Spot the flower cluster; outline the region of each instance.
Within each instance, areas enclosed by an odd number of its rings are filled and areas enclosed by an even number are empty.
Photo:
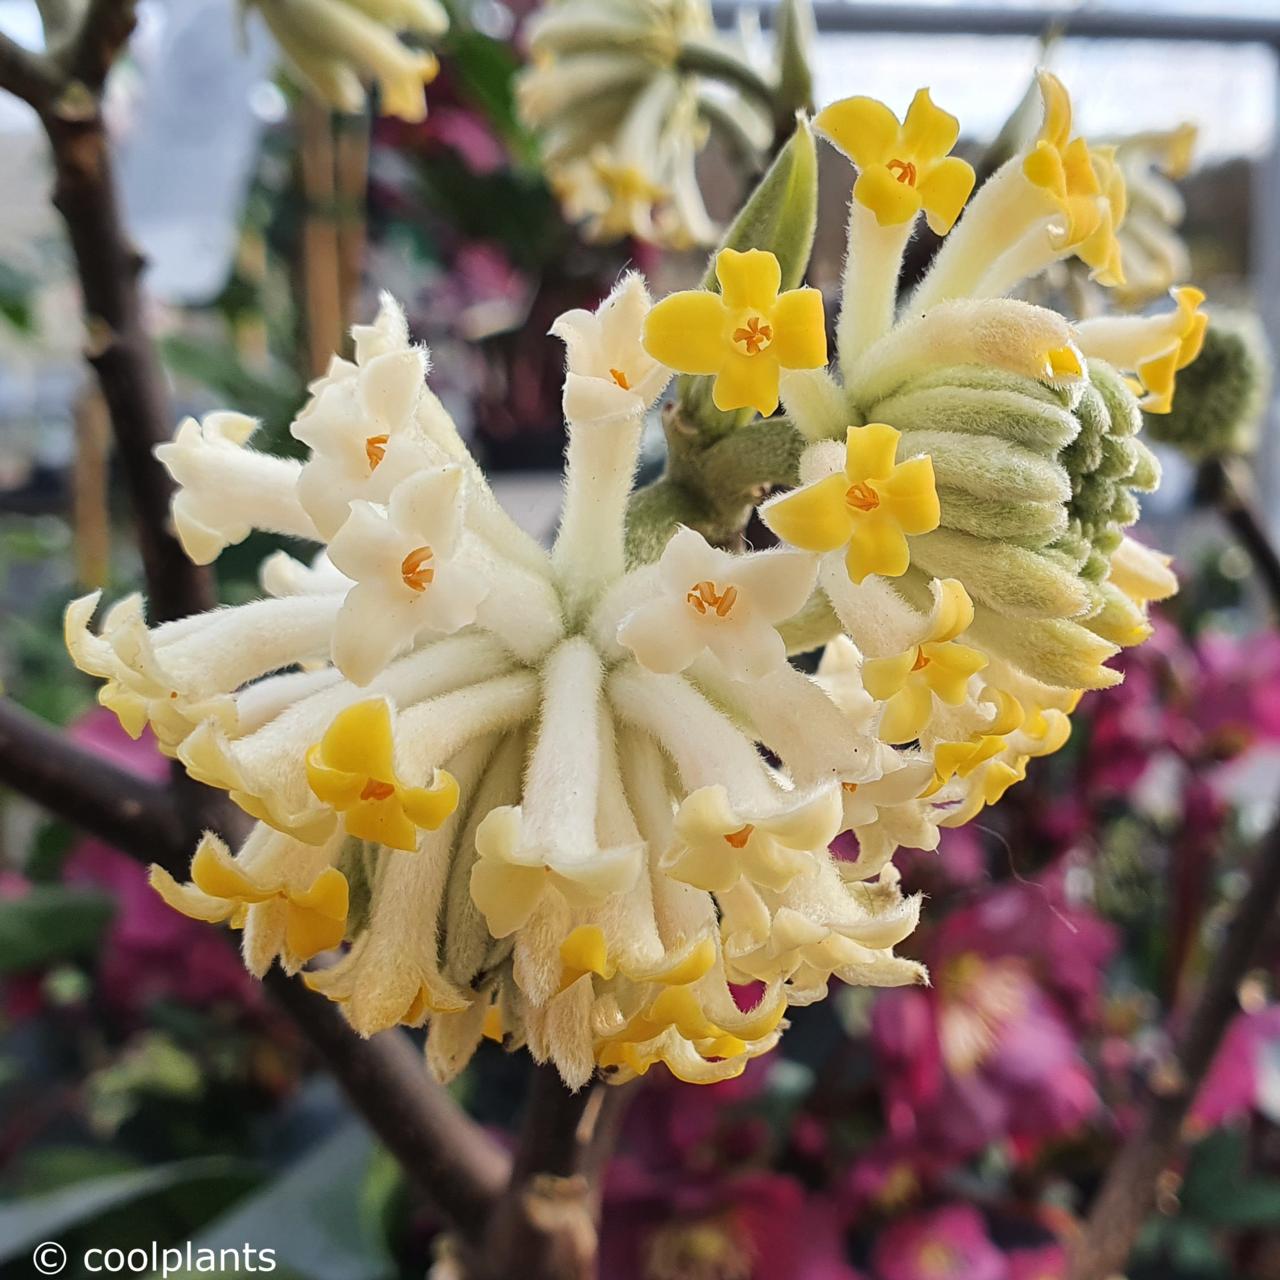
[[[922,91],[903,125],[860,99],[828,109],[817,121],[837,142],[848,134],[862,170],[851,207],[849,267],[838,329],[840,377],[827,370],[823,300],[813,289],[782,290],[778,260],[762,249],[720,251],[716,288],[675,294],[652,306],[643,280],[628,274],[596,312],[568,312],[552,330],[566,345],[567,486],[559,535],[548,553],[510,521],[425,380],[428,365],[392,299],[355,336],[355,360],[335,359],[291,428],[311,452],[301,463],[254,451],[251,420],[227,412],[184,423],[157,454],[178,483],[173,522],[190,556],[204,564],[256,527],[322,546],[308,563],[278,552],[262,564],[263,600],[148,628],[136,596],[117,603],[91,631],[96,595],[68,607],[66,639],[79,667],[105,681],[101,697],[133,732],[150,723],[163,749],[258,820],[238,854],[207,834],[185,885],[155,869],[153,885],[180,912],[243,929],[248,967],[300,970],[321,952],[346,947],[334,963],[304,973],[362,1033],[429,1022],[428,1061],[443,1078],[457,1073],[485,1035],[553,1062],[575,1088],[598,1070],[625,1080],[661,1062],[689,1082],[726,1079],[777,1042],[787,1007],[821,1000],[831,979],[874,987],[922,983],[924,967],[893,952],[918,921],[920,897],[903,895],[891,858],[900,845],[927,850],[1023,776],[1028,760],[1061,747],[1080,691],[1116,681],[1105,660],[1146,635],[1145,605],[1175,588],[1165,561],[1124,535],[1157,468],[1135,435],[1142,417],[1127,371],[1154,397],[1167,393],[1204,325],[1187,290],[1173,318],[1082,323],[999,295],[1027,271],[1074,252],[1111,270],[1117,198],[1108,161],[1071,136],[1065,90],[1048,79],[1042,136],[982,188],[895,324],[900,256],[921,209],[942,231],[954,223],[973,176],[947,154],[958,128]],[[810,444],[796,489],[765,501],[760,513],[785,546],[731,553],[684,526],[660,540],[655,562],[627,564],[625,531],[643,421],[674,369],[714,379],[715,404],[770,414],[781,399]],[[821,633],[830,643],[815,678],[787,662]],[[829,845],[851,831],[857,856],[836,858]]]
[[[258,11],[279,45],[292,75],[311,93],[338,111],[361,113],[365,105],[364,82],[374,82],[380,93],[380,113],[418,122],[427,115],[423,87],[435,78],[439,65],[432,53],[405,45],[395,33],[402,31],[426,38],[437,38],[448,29],[448,14],[439,0],[247,0],[247,5]]]
[[[593,0],[567,0],[544,7],[526,27],[534,64],[521,75],[516,88],[522,117],[540,136],[543,162],[568,219],[582,224],[588,239],[610,241],[632,236],[644,241],[680,247],[712,243],[716,235],[695,175],[696,159],[710,132],[709,112],[749,134],[769,131],[743,101],[731,100],[729,107],[704,95],[701,78],[691,72],[682,54],[693,45],[719,59],[735,57],[718,45],[707,0],[615,0],[602,6]]]

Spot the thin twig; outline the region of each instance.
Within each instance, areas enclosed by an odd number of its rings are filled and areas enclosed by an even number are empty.
[[[65,65],[69,76],[94,91],[100,90],[115,59],[132,34],[136,21],[135,0],[89,0],[79,29],[69,46]]]
[[[0,782],[114,846],[160,861],[170,850],[180,850],[183,863],[192,848],[167,788],[136,777],[76,746],[69,738],[6,698],[0,700]]]
[[[1148,1098],[1139,1123],[1113,1163],[1091,1209],[1085,1228],[1072,1253],[1071,1280],[1107,1280],[1121,1272],[1142,1226],[1155,1205],[1161,1176],[1176,1158],[1182,1144],[1184,1119],[1235,1015],[1240,1011],[1238,991],[1280,906],[1280,818],[1256,852],[1247,887],[1222,940],[1168,1070],[1159,1072],[1160,1082]],[[1248,552],[1274,611],[1280,617],[1280,557],[1249,491],[1248,479],[1235,464],[1206,463],[1203,477],[1225,521]]]
[[[32,106],[38,111],[42,110],[56,97],[62,86],[62,78],[55,64],[43,56],[25,48],[7,36],[0,34],[0,87]]]

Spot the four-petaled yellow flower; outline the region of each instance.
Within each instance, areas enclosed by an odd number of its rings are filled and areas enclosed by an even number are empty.
[[[318,798],[342,814],[349,835],[404,851],[415,851],[418,843],[418,829],[435,830],[456,810],[459,796],[457,781],[447,771],[437,769],[431,787],[405,786],[396,775],[390,706],[384,699],[373,699],[351,705],[336,716],[320,741],[307,752],[306,768],[309,785]]]
[[[1189,284],[1171,290],[1177,309],[1172,314],[1168,346],[1156,356],[1136,364],[1135,371],[1142,393],[1140,405],[1148,413],[1164,414],[1171,412],[1177,373],[1195,360],[1201,352],[1209,319],[1199,308],[1205,300],[1205,292]]]
[[[846,547],[846,566],[852,582],[861,583],[867,575],[901,576],[911,561],[907,536],[927,533],[939,527],[940,512],[931,457],[922,455],[897,464],[896,455],[901,434],[888,424],[874,423],[847,429],[845,469],[772,500],[760,510],[763,520],[783,541],[805,550],[823,553]]]
[[[782,271],[774,254],[754,249],[743,252],[725,248],[716,257],[716,275],[722,292],[699,290],[674,293],[654,306],[646,319],[643,344],[651,356],[671,368],[687,374],[714,375],[713,400],[717,408],[726,412],[750,407],[767,417],[778,407],[780,370],[821,368],[827,361],[824,308],[820,292],[804,287],[779,294]]]
[[[348,882],[343,874],[332,866],[321,871],[307,888],[299,889],[254,875],[236,861],[218,838],[206,833],[191,862],[191,884],[180,884],[164,869],[154,864],[150,870],[150,883],[168,905],[191,918],[213,923],[229,922],[232,928],[242,928],[248,906],[279,899],[285,906],[285,946],[300,963],[341,944],[345,934],[349,900]]]
[[[973,605],[961,583],[951,578],[935,583],[936,600],[923,640],[894,657],[867,660],[863,667],[863,686],[877,700],[886,703],[878,732],[882,740],[897,745],[917,739],[932,714],[934,694],[949,705],[960,705],[965,700],[969,678],[988,664],[986,655],[955,640],[973,621]]]
[[[1090,266],[1101,283],[1110,285],[1124,283],[1116,233],[1127,209],[1127,196],[1123,176],[1116,162],[1114,148],[1091,151],[1084,137],[1071,137],[1072,109],[1069,94],[1059,78],[1044,70],[1038,77],[1045,108],[1044,122],[1034,147],[1025,157],[1022,170],[1029,181],[1052,198],[1064,220],[1056,238],[1061,247],[1074,247],[1078,256]]]
[[[902,124],[885,104],[869,97],[855,96],[833,103],[818,114],[813,125],[856,163],[860,172],[853,190],[854,199],[874,213],[880,226],[899,224],[913,220],[923,208],[931,230],[944,236],[955,223],[975,184],[974,170],[966,161],[949,155],[959,136],[959,120],[932,103],[927,87],[917,92]]]

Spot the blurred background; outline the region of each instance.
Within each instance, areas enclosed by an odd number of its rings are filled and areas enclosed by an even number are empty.
[[[602,1274],[627,1280],[1055,1280],[1075,1217],[1132,1122],[1137,1086],[1163,1054],[1170,1009],[1200,973],[1241,880],[1240,856],[1271,820],[1280,790],[1280,636],[1247,583],[1249,563],[1198,507],[1196,468],[1165,451],[1166,484],[1144,510],[1155,542],[1175,550],[1184,587],[1149,644],[1128,654],[1126,683],[1084,702],[1068,749],[1044,761],[979,825],[946,834],[940,854],[901,854],[906,887],[929,893],[925,923],[904,949],[930,963],[931,989],[878,993],[851,989],[795,1014],[783,1046],[729,1084],[698,1090],[648,1076],[632,1104],[606,1194]],[[393,289],[432,355],[432,384],[496,477],[498,494],[532,533],[551,534],[559,503],[561,349],[545,332],[560,311],[597,302],[628,263],[654,273],[660,288],[689,282],[705,251],[588,241],[561,211],[515,103],[526,3],[456,0],[425,122],[330,113],[283,80],[267,29],[229,0],[149,0],[107,96],[129,226],[145,259],[150,316],[180,414],[231,406],[259,417],[274,449],[289,451],[288,423],[353,320],[371,317],[379,289]],[[249,1243],[277,1249],[279,1273],[305,1280],[365,1280],[425,1274],[437,1227],[243,969],[225,937],[164,908],[133,861],[0,791],[0,1275],[26,1276],[37,1240],[84,1246]],[[1171,225],[1214,312],[1246,312],[1274,340],[1280,333],[1280,7],[1275,0],[1138,0],[1074,10],[1065,35],[1033,4],[863,4],[819,3],[815,100],[866,92],[901,111],[921,84],[964,123],[963,148],[977,160],[991,148],[1046,57],[1071,88],[1081,132],[1098,139],[1195,126],[1194,163],[1177,177]],[[140,580],[101,401],[83,362],[77,287],[49,191],[45,137],[27,107],[0,96],[0,681],[20,703],[145,777],[165,774],[150,737],[129,741],[62,652],[59,617],[69,596],[97,586],[122,595]],[[1131,1277],[1280,1279],[1280,935],[1241,992],[1241,1010],[1193,1110],[1193,1153],[1144,1235]],[[509,1127],[528,1064],[486,1043],[456,1092],[496,1132]],[[844,159],[823,147],[822,216],[810,283],[835,289],[849,177]],[[733,157],[714,134],[698,163],[711,216],[731,213],[743,186]],[[256,534],[217,563],[225,600],[251,598],[268,539]],[[0,0],[0,30],[38,48],[41,24],[30,0]],[[1271,413],[1256,472],[1270,511],[1280,510],[1280,458]],[[751,47],[760,17],[744,5],[715,3],[716,23]]]

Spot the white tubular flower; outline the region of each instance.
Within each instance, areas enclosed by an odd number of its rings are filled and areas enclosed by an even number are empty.
[[[741,879],[779,892],[811,865],[816,856],[825,856],[827,846],[837,833],[840,816],[839,790],[830,785],[811,794],[794,797],[766,812],[748,813],[735,810],[723,785],[696,790],[683,802],[675,820],[675,841],[662,860],[663,869],[680,881],[711,892],[727,891]]]
[[[254,528],[304,539],[316,539],[315,527],[292,489],[300,470],[299,463],[244,448],[259,424],[253,419],[237,413],[215,412],[199,423],[188,417],[180,426],[172,442],[156,447],[155,454],[180,489],[172,504],[174,526],[184,550],[196,564],[210,564],[225,548],[243,540]]]
[[[311,93],[338,110],[355,114],[365,108],[361,79],[377,82],[382,113],[416,123],[427,115],[423,89],[439,72],[434,55],[405,45],[396,37],[399,30],[436,38],[448,29],[448,13],[437,0],[251,0],[276,38],[295,76]]]
[[[571,423],[587,425],[616,423],[639,417],[652,405],[670,380],[671,372],[647,354],[642,343],[643,324],[652,304],[642,276],[628,271],[594,313],[582,309],[566,312],[554,322],[550,332],[566,344],[567,366],[563,399],[565,416]]]
[[[385,515],[366,501],[351,502],[350,515],[330,544],[329,556],[335,568],[354,581],[338,615],[333,636],[333,661],[357,685],[367,684],[398,653],[410,647],[420,634],[449,635],[472,623],[488,587],[480,577],[455,559],[462,521],[462,471],[457,467],[445,467],[418,473],[393,490]]]
[[[633,482],[644,415],[670,379],[670,371],[649,356],[640,340],[651,302],[641,276],[628,272],[594,313],[578,310],[563,314],[550,330],[566,344],[567,364],[563,401],[569,434],[566,469],[566,491],[561,525],[553,553],[553,562],[571,610],[587,607],[597,594],[623,573],[626,509]]]
[[[776,625],[795,614],[809,597],[817,577],[816,559],[802,552],[776,551],[734,557],[709,545],[698,532],[682,527],[672,538],[659,561],[655,597],[633,610],[619,625],[618,640],[647,669],[665,674],[682,671],[708,649],[735,679],[756,680],[785,663],[785,647]]]

